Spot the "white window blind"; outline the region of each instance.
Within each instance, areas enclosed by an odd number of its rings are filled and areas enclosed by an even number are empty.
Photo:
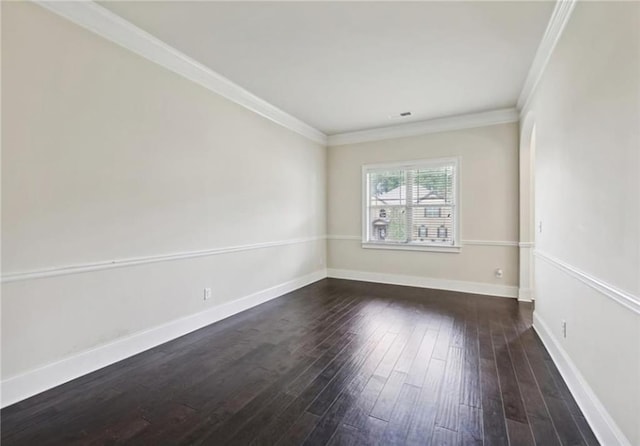
[[[372,247],[399,247],[426,248],[430,247],[453,248],[458,246],[458,158],[416,161],[408,163],[397,163],[385,165],[371,165],[363,166],[364,203],[363,210],[363,243]]]

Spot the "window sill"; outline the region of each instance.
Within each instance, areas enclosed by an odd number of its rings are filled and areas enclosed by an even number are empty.
[[[362,242],[362,248],[367,249],[401,250],[417,251],[441,252],[446,253],[460,253],[462,247],[458,245],[443,246],[400,243],[390,243]]]

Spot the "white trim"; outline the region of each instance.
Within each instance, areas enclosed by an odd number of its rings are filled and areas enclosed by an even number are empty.
[[[411,244],[407,243],[377,242],[363,242],[361,245],[363,249],[372,249],[395,250],[418,251],[443,252],[446,253],[459,253],[461,250],[461,246],[457,245],[445,245],[439,246],[431,244],[432,245],[423,245],[415,243]]]
[[[438,118],[429,120],[398,125],[337,134],[328,136],[327,142],[328,146],[335,146],[390,139],[448,131],[480,127],[515,122],[519,121],[519,112],[514,108],[508,108],[483,112]]]
[[[327,271],[327,277],[334,278],[390,284],[452,291],[504,297],[513,298],[517,297],[518,288],[516,286],[498,285],[486,283],[473,282],[433,278],[394,274],[338,269],[329,268]]]
[[[362,238],[361,236],[357,235],[329,235],[328,234],[327,239],[332,240],[352,240],[361,242]]]
[[[553,266],[559,270],[577,279],[602,294],[608,297],[634,312],[640,315],[640,297],[619,289],[610,284],[550,255],[536,249],[534,256]]]
[[[139,353],[251,308],[322,279],[326,278],[326,270],[323,269],[218,306],[208,310],[181,318],[156,327],[121,338],[114,341],[63,359],[17,376],[2,381],[2,399],[1,406],[5,407],[34,395]]]
[[[519,282],[520,288],[527,291],[523,291],[523,299],[533,299],[534,275],[534,264],[533,253],[535,237],[535,183],[535,154],[534,139],[535,125],[533,113],[529,112],[521,119],[520,130],[519,157],[519,235],[520,239],[519,248]]]
[[[544,321],[534,311],[533,318],[533,327],[545,346],[581,410],[601,445],[610,445],[631,446],[631,443],[617,425],[573,362],[570,356],[554,336]]]
[[[277,241],[233,246],[194,251],[165,254],[133,258],[117,259],[114,260],[46,268],[35,270],[7,273],[2,275],[1,280],[2,283],[35,279],[87,272],[159,262],[195,258],[237,252],[296,244],[309,242],[326,239],[325,235]]]
[[[462,245],[467,245],[490,246],[499,246],[518,247],[518,241],[504,241],[482,240],[462,240]]]
[[[455,163],[457,168],[460,163],[461,157],[459,156],[454,156],[452,157],[424,158],[409,160],[393,161],[378,163],[369,163],[362,166],[363,170],[370,172],[381,171],[385,171],[391,169],[397,169],[401,168],[408,169],[413,169],[425,167],[429,168],[438,167],[445,167]]]
[[[322,132],[251,93],[207,67],[108,10],[91,1],[62,2],[33,0],[36,4],[73,22],[194,82],[262,116],[315,142],[332,146],[395,138],[514,122],[519,120],[519,111],[525,110],[575,5],[575,0],[562,0],[558,1],[537,51],[517,103],[517,109],[511,108],[439,118],[393,126],[344,133],[327,136]]]
[[[539,45],[517,102],[517,107],[520,111],[525,112],[554,50],[570,17],[577,0],[558,0],[553,11],[545,32]]]
[[[77,1],[65,2],[34,0],[35,3],[129,50],[178,74],[284,127],[320,144],[326,145],[327,139],[325,134],[295,117],[289,114],[251,93],[207,67],[108,10],[91,1]]]
[[[519,288],[518,291],[518,301],[523,302],[532,302],[533,300],[533,294],[531,289],[529,288]]]
[[[522,242],[518,244],[519,268],[519,300],[525,302],[530,302],[534,300],[534,294],[533,265],[534,264],[533,255],[534,248],[527,242]]]
[[[422,251],[455,252],[460,252],[460,206],[461,162],[461,157],[449,157],[390,162],[362,165],[362,194],[361,198],[362,208],[362,247],[373,249],[388,249]],[[453,237],[454,245],[443,245],[413,242],[409,243],[379,242],[370,240],[369,211],[370,213],[368,177],[369,173],[394,169],[402,170],[406,180],[407,171],[423,168],[446,167],[453,166],[454,177],[453,186],[453,215]],[[407,214],[407,232],[411,234],[411,218],[412,208],[416,206],[405,203]],[[407,194],[410,194],[410,185],[407,180]]]
[[[361,241],[364,242],[368,237],[369,230],[368,213],[368,207],[366,202],[368,195],[368,176],[366,172],[366,166],[362,165],[361,168],[361,198],[360,196],[361,204]]]
[[[465,245],[478,246],[485,246],[508,247],[518,247],[520,244],[516,241],[505,241],[483,240],[462,240],[460,246],[455,246],[458,248],[464,247]],[[326,239],[333,240],[345,240],[362,241],[362,237],[357,235],[328,235]]]

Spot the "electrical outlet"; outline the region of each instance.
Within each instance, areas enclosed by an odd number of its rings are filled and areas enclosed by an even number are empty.
[[[503,276],[503,270],[500,268],[496,268],[495,271],[495,277],[501,279]]]
[[[562,321],[562,326],[563,338],[566,338],[567,336],[567,325],[565,320]]]
[[[542,225],[542,220],[540,220],[538,224],[538,232],[541,233],[542,233],[543,223]]]
[[[211,288],[204,288],[204,300],[209,300],[211,298],[212,294]]]

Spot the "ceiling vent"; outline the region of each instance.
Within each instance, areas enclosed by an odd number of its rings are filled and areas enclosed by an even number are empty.
[[[407,112],[402,112],[397,114],[389,115],[389,119],[401,119],[410,117],[413,114],[409,111],[405,111]]]

